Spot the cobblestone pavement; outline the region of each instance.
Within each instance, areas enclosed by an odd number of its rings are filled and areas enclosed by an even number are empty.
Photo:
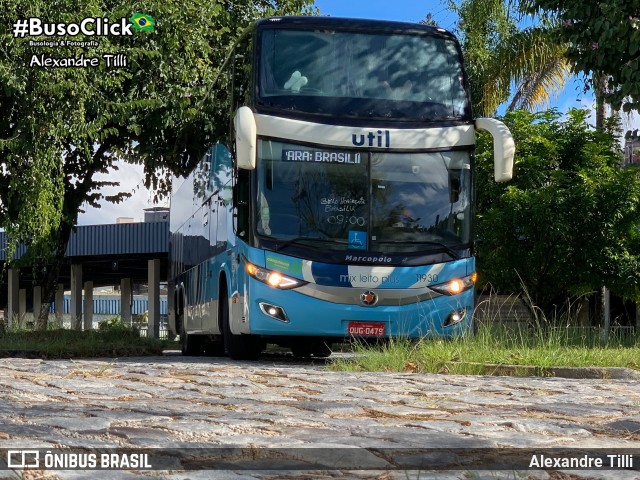
[[[315,453],[329,455],[348,447],[360,447],[361,453],[370,454],[367,449],[408,448],[496,448],[513,447],[640,448],[640,388],[634,380],[585,380],[378,373],[348,373],[327,371],[324,366],[283,357],[264,358],[258,362],[239,363],[224,359],[166,356],[109,360],[66,360],[0,359],[0,448],[114,447],[129,448],[173,448],[222,446],[265,447],[323,447]],[[640,455],[635,456],[634,470],[510,471],[478,471],[470,468],[442,471],[429,470],[393,471],[384,456],[374,457],[378,470],[271,471],[234,469],[195,471],[162,470],[76,471],[66,470],[0,471],[0,479],[70,479],[93,478],[126,479],[154,478],[185,479],[379,478],[384,479],[441,478],[533,478],[548,479],[605,478],[627,479],[640,478]]]

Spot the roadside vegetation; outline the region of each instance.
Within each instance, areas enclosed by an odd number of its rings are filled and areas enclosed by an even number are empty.
[[[478,311],[476,320],[479,326],[476,334],[450,339],[426,339],[415,341],[393,339],[378,345],[359,343],[344,346],[340,351],[353,352],[354,356],[330,358],[327,368],[337,371],[370,371],[483,375],[552,376],[554,367],[623,367],[640,370],[640,334],[631,329],[612,329],[607,335],[602,329],[589,327],[575,327],[575,318],[546,319],[542,314],[533,323],[503,323],[500,314]],[[41,358],[45,359],[72,358],[106,358],[161,355],[164,350],[179,348],[175,342],[144,337],[137,328],[129,326],[116,317],[100,324],[98,330],[80,331],[58,328],[41,331],[20,327],[0,332],[0,357]]]
[[[406,340],[394,340],[375,347],[357,343],[354,347],[355,357],[334,359],[328,367],[333,370],[344,371],[370,371],[491,375],[496,373],[525,376],[552,376],[552,367],[624,367],[640,370],[640,335],[612,331],[606,339],[600,329],[581,329],[573,327],[550,327],[540,324],[536,325],[510,326],[487,323],[480,323],[477,334],[448,340],[438,339],[427,339],[414,342]],[[533,368],[512,368],[508,370],[503,366],[525,366]]]
[[[10,329],[0,333],[0,357],[47,358],[112,357],[161,355],[163,350],[174,346],[173,342],[145,337],[141,337],[138,329],[125,324],[117,319],[101,324],[98,330],[79,331],[60,328],[53,328],[43,331],[22,328]]]
[[[475,306],[474,321],[477,326],[477,332],[467,332],[462,336],[449,339],[421,339],[417,341],[405,339],[392,339],[376,345],[355,342],[352,347],[353,356],[332,358],[328,368],[339,371],[370,371],[483,375],[535,376],[555,376],[554,369],[570,367],[620,367],[640,370],[640,332],[635,327],[614,325],[607,329],[583,325],[581,321],[585,316],[581,311],[581,298],[571,304],[570,308],[558,310],[548,316],[540,307],[529,308],[533,302],[525,287],[523,296],[501,296],[493,289],[484,291],[483,299]],[[514,308],[517,303],[526,308],[519,313]]]

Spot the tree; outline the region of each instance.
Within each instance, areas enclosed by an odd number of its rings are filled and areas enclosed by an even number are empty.
[[[524,108],[531,109],[547,102],[551,93],[562,89],[568,74],[569,66],[564,56],[566,46],[555,38],[550,30],[543,25],[532,25],[526,28],[519,28],[518,24],[523,15],[517,2],[501,0],[463,0],[458,3],[450,2],[450,8],[460,16],[458,32],[460,36],[469,78],[474,111],[478,115],[494,115],[499,105],[512,98],[508,109]]]
[[[223,119],[228,111],[226,91],[216,79],[230,47],[243,29],[256,18],[276,13],[293,14],[308,10],[311,0],[194,0],[184,3],[160,0],[145,3],[142,12],[156,22],[152,31],[133,31],[133,36],[15,37],[10,27],[20,20],[37,17],[48,23],[79,23],[85,18],[107,18],[113,24],[139,13],[129,0],[4,0],[0,5],[0,131],[0,222],[6,229],[13,244],[22,240],[30,247],[25,260],[37,270],[43,265],[51,264],[42,274],[43,300],[37,326],[44,329],[66,245],[80,209],[84,203],[97,207],[101,198],[117,203],[131,195],[128,191],[104,198],[99,188],[115,183],[94,181],[95,175],[115,169],[114,160],[121,158],[144,165],[147,186],[164,195],[168,191],[170,174],[184,174],[194,166],[209,144],[224,136],[229,126]],[[46,61],[69,59],[97,59],[98,66],[47,68]],[[123,55],[127,65],[109,64],[104,55]],[[53,48],[30,42],[61,42]],[[68,44],[69,40],[88,43],[82,47]]]
[[[478,176],[477,233],[480,240],[478,253],[480,274],[500,289],[515,292],[525,287],[533,302],[552,319],[554,310],[565,307],[569,298],[597,290],[602,285],[608,285],[612,292],[633,300],[640,297],[640,169],[619,169],[620,151],[616,138],[618,133],[614,120],[609,120],[602,130],[592,130],[587,123],[587,111],[571,110],[564,121],[556,110],[534,114],[523,111],[509,112],[504,119],[516,141],[516,175],[508,185],[492,183],[491,140],[483,136],[478,146]]]
[[[528,12],[545,13],[557,21],[556,35],[568,44],[567,56],[573,64],[574,70],[589,76],[594,72],[608,77],[607,101],[612,104],[615,110],[622,108],[627,112],[640,109],[640,3],[636,0],[612,0],[604,2],[585,2],[577,0],[524,0]]]

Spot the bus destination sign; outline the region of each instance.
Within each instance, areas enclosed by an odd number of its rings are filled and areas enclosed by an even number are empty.
[[[293,150],[291,149],[287,150],[283,149],[282,154],[282,161],[291,162],[333,163],[348,164],[361,164],[361,153],[345,152],[319,150],[301,149]]]

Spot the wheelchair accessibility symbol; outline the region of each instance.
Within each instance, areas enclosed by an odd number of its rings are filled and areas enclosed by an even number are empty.
[[[350,230],[348,233],[348,248],[353,249],[366,250],[367,248],[366,242],[367,242],[366,236],[366,232]]]

